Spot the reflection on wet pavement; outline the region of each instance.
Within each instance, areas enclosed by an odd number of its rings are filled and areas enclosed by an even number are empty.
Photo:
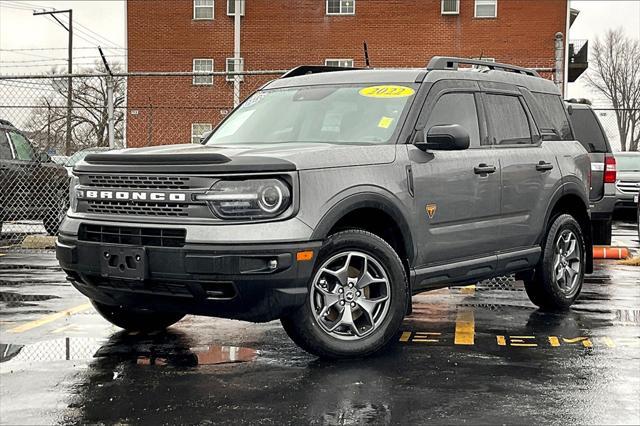
[[[542,312],[528,301],[522,283],[509,277],[460,288],[444,289],[413,297],[413,313],[405,320],[396,342],[385,352],[365,360],[330,362],[319,360],[301,351],[290,341],[277,322],[258,324],[190,316],[163,333],[140,335],[127,333],[107,324],[92,311],[22,333],[4,333],[9,327],[0,322],[0,416],[2,423],[52,424],[111,423],[139,424],[209,423],[224,424],[422,424],[426,423],[517,424],[551,423],[640,424],[640,268],[621,266],[609,261],[598,261],[595,273],[586,278],[581,298],[571,310],[559,313]],[[23,295],[55,294],[58,298],[31,301],[43,311],[64,309],[86,302],[68,286],[35,290],[30,286],[2,288],[4,293]],[[32,308],[14,308],[0,318],[8,317],[14,324],[33,320]],[[52,270],[31,271],[28,282],[37,282]]]

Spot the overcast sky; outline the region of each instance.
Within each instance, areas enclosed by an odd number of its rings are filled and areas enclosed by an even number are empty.
[[[78,0],[74,1],[52,0],[42,1],[0,0],[0,74],[16,74],[39,73],[45,71],[52,65],[66,68],[67,44],[67,32],[50,17],[32,15],[32,9],[53,7],[59,10],[73,8],[74,18],[74,63],[79,67],[86,66],[99,58],[96,46],[110,47],[106,51],[110,61],[125,62],[125,0]],[[610,28],[623,27],[629,36],[640,38],[640,0],[571,0],[571,7],[578,9],[581,13],[571,29],[569,39],[588,39],[592,42],[605,31]],[[569,85],[569,97],[592,97],[580,82]],[[64,21],[66,15],[58,15]]]

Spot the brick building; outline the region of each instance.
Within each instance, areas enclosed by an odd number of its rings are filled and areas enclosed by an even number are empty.
[[[568,0],[246,0],[240,3],[239,38],[235,39],[235,0],[127,0],[127,17],[128,71],[133,72],[174,71],[277,70],[288,69],[301,64],[322,64],[364,66],[363,41],[367,42],[371,65],[375,67],[422,67],[435,55],[481,57],[541,70],[544,77],[555,78],[556,54],[565,59],[565,43],[560,44],[560,52],[556,52],[556,33],[565,34],[577,11],[568,9]],[[198,135],[216,124],[234,104],[234,79],[223,76],[189,76],[185,77],[135,77],[129,79],[127,133],[128,146],[137,146],[198,141]],[[239,87],[240,99],[245,97],[273,76],[245,76]],[[234,60],[234,50],[240,51]]]

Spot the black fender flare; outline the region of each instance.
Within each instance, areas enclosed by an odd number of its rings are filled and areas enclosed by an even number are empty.
[[[408,220],[401,202],[394,197],[384,194],[379,188],[368,188],[363,192],[361,188],[356,194],[346,195],[342,198],[326,211],[315,228],[311,238],[313,240],[321,240],[325,239],[332,228],[338,221],[351,212],[363,208],[372,208],[377,209],[387,214],[394,220],[401,232],[405,250],[409,264],[409,268],[413,266],[416,250]]]
[[[568,195],[573,195],[581,200],[588,220],[590,221],[590,205],[588,197],[585,193],[583,183],[576,178],[574,179],[567,177],[565,181],[556,189],[547,208],[545,215],[545,225],[544,232],[540,238],[540,245],[546,235],[547,230],[550,225],[552,211],[553,211],[560,199]],[[591,230],[591,226],[587,226],[582,230],[585,238],[586,254],[586,269],[587,273],[593,272],[593,243]]]

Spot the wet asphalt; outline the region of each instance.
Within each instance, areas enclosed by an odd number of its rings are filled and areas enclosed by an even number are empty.
[[[529,301],[520,282],[507,278],[423,294],[413,298],[413,314],[406,319],[394,345],[386,352],[372,358],[341,362],[320,361],[291,344],[278,322],[255,324],[211,318],[189,316],[165,332],[147,336],[126,333],[104,321],[65,280],[52,253],[26,254],[9,251],[0,256],[0,424],[52,424],[56,423],[203,424],[419,424],[423,423],[524,424],[636,424],[640,423],[640,267],[622,266],[613,261],[597,261],[595,273],[586,278],[581,297],[569,312],[558,314],[540,312]],[[639,250],[634,223],[617,221],[613,242]]]

